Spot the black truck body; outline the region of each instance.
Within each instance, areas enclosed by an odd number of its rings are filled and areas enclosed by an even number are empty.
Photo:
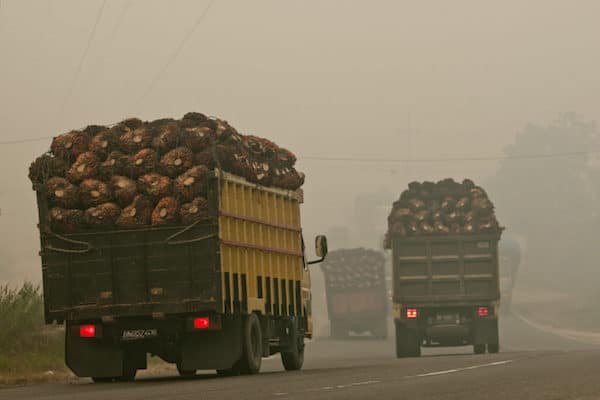
[[[499,282],[498,245],[500,234],[487,235],[459,235],[408,237],[396,236],[392,239],[393,262],[393,296],[397,357],[420,356],[421,346],[452,346],[473,345],[476,353],[488,351],[492,353],[499,351],[498,320],[497,316],[500,297]]]

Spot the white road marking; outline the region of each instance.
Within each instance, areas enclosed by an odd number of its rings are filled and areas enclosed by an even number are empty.
[[[371,380],[367,381],[357,382],[347,384],[343,384],[334,386],[329,386],[307,390],[306,392],[312,392],[327,391],[344,389],[354,387],[370,385],[376,384],[382,382],[379,380]]]
[[[403,379],[417,378],[437,376],[484,368],[506,365],[513,362],[513,360],[503,360],[489,363],[470,366],[466,367],[433,372],[409,376],[404,376]],[[377,384],[382,383],[381,380],[374,379],[366,381],[356,382],[346,384],[342,384],[334,386],[327,386],[319,388],[305,390],[304,393],[317,392],[330,391]],[[285,396],[289,394],[281,392],[279,393],[273,393],[274,396]]]
[[[369,381],[359,382],[350,384],[350,386],[359,386],[375,384],[382,382],[379,380],[371,380]]]
[[[407,378],[412,378],[427,377],[436,376],[455,373],[471,370],[490,367],[505,365],[513,362],[513,360],[503,360],[505,361],[491,362],[493,363],[482,364],[461,368],[446,370],[427,373],[404,377]]]

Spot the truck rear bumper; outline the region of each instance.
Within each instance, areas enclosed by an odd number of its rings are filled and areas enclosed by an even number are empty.
[[[101,333],[96,337],[81,337],[79,331],[80,324],[76,322],[69,322],[66,330],[65,359],[67,365],[78,377],[112,378],[120,376],[128,369],[145,369],[147,354],[154,354],[168,362],[177,363],[185,370],[208,369],[228,369],[240,358],[242,350],[241,330],[243,317],[228,316],[218,320],[222,324],[218,330],[194,331],[189,329],[184,318],[175,318],[163,321],[143,320],[121,321],[109,325],[95,324],[97,332]],[[150,337],[139,335],[125,335],[125,332],[145,332],[153,331]]]
[[[425,330],[425,336],[430,339],[440,343],[449,342],[454,342],[458,343],[469,338],[470,334],[470,327],[465,325],[455,325],[440,325],[428,326]]]

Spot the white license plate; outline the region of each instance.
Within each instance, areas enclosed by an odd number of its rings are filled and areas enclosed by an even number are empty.
[[[122,339],[127,341],[132,340],[140,340],[148,338],[153,338],[158,336],[158,333],[156,329],[141,329],[137,330],[124,330],[123,332]]]

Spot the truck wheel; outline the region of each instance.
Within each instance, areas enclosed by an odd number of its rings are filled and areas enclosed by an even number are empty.
[[[477,344],[473,346],[474,352],[476,354],[484,354],[486,349],[486,345],[484,344]]]
[[[421,357],[421,349],[420,342],[418,337],[418,333],[403,326],[396,324],[396,354],[397,358],[416,357]]]
[[[98,384],[105,383],[110,383],[114,381],[116,379],[112,377],[93,377],[91,378],[94,383],[100,383]]]
[[[347,329],[339,324],[337,323],[331,323],[330,328],[330,337],[337,340],[344,339],[347,337],[348,333]]]
[[[197,371],[195,370],[185,370],[181,368],[181,364],[179,363],[177,363],[177,370],[180,376],[185,377],[191,377],[195,376]]]
[[[387,338],[387,321],[384,320],[376,324],[377,325],[373,328],[372,333],[373,338],[381,340],[386,340]]]
[[[247,375],[258,373],[261,367],[262,357],[262,335],[260,322],[256,314],[252,314],[247,317],[244,325],[243,338],[243,346],[242,357],[239,362],[239,365],[241,373]]]
[[[134,381],[137,373],[137,369],[133,368],[129,368],[124,370],[122,375],[119,377],[117,377],[117,381],[122,382],[130,382]]]
[[[488,353],[493,354],[495,354],[499,352],[499,344],[497,343],[491,343],[487,345],[487,347]]]
[[[281,352],[281,357],[283,366],[286,371],[294,371],[302,369],[304,358],[304,340],[302,336],[298,334],[297,323],[294,322],[291,327],[292,331],[290,334],[291,348],[287,351]]]
[[[222,377],[226,377],[239,376],[241,373],[239,365],[238,366],[239,362],[231,368],[229,369],[222,369],[215,371],[217,372],[217,376]]]

